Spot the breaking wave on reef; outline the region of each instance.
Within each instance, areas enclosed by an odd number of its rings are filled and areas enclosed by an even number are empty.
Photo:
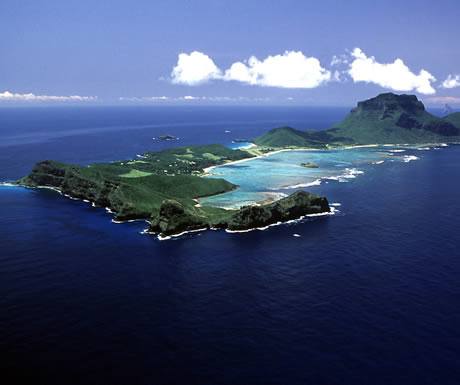
[[[419,157],[412,155],[405,155],[404,157],[403,155],[402,161],[406,163],[411,162],[409,161],[414,161],[419,159]]]
[[[364,171],[354,168],[345,168],[343,173],[336,175],[328,176],[324,176],[315,180],[311,182],[301,183],[292,185],[284,186],[277,188],[271,188],[271,190],[282,190],[302,188],[315,186],[319,186],[324,181],[330,180],[335,181],[342,182],[340,183],[346,182],[350,179],[354,179],[359,175],[364,174]]]
[[[311,182],[295,184],[296,185],[284,186],[280,188],[273,188],[273,190],[286,189],[304,188],[305,187],[317,186],[321,185],[322,179],[322,177]]]

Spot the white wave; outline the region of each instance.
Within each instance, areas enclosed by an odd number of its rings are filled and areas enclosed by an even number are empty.
[[[18,185],[14,184],[10,182],[0,182],[0,186],[9,187],[21,187]]]
[[[301,237],[301,235],[297,233],[295,233],[294,232],[293,237]]]
[[[55,187],[47,186],[39,186],[33,187],[25,186],[23,187],[29,188],[33,188],[46,189],[54,191],[62,195],[66,196],[66,194],[63,194],[61,190]]]
[[[358,175],[364,174],[364,171],[354,168],[346,168],[344,173],[335,177],[327,177],[326,179],[336,180],[340,182],[344,182],[348,179],[354,179]]]
[[[143,221],[146,222],[146,220],[142,219],[137,219],[123,220],[119,220],[111,219],[111,222],[116,224],[120,224],[127,223]]]
[[[384,162],[384,160],[380,160],[378,161],[373,161],[371,164],[377,165],[385,163]]]
[[[73,197],[68,194],[66,194],[60,193],[67,198],[68,198],[72,200],[77,200],[75,201],[81,200],[81,199]]]
[[[286,189],[292,189],[309,187],[321,185],[322,181],[326,181],[331,180],[341,182],[346,182],[350,179],[354,179],[358,175],[364,174],[364,171],[354,168],[346,168],[342,174],[331,176],[325,176],[308,183],[301,183],[293,185],[285,186],[278,188],[273,188],[273,190]]]
[[[431,150],[431,148],[429,147],[418,147],[420,148],[415,148],[420,151],[424,151]]]
[[[302,188],[306,187],[317,186],[321,185],[321,179],[316,179],[316,180],[306,183],[302,183],[294,185],[284,186],[278,189],[291,189]],[[277,190],[276,188],[275,190]]]
[[[182,232],[177,234],[174,234],[169,236],[165,236],[157,235],[157,238],[160,240],[166,240],[174,238],[180,237],[186,234],[191,233],[206,231],[208,229],[206,228],[202,228],[198,229],[192,230]],[[147,233],[149,233],[148,230]]]
[[[419,157],[412,155],[405,155],[402,160],[406,163],[411,161],[418,160],[419,158]]]
[[[330,206],[335,207],[340,207],[341,205],[341,203],[336,202],[334,203],[329,204]]]
[[[391,153],[399,153],[404,152],[407,150],[399,149],[394,149],[392,150],[387,150]]]

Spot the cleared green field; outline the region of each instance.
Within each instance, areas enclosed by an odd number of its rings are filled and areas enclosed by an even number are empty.
[[[127,178],[136,178],[148,176],[153,174],[151,173],[134,169],[131,169],[128,173],[122,174],[121,173],[120,177]]]

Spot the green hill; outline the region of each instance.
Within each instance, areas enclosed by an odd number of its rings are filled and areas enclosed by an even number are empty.
[[[303,147],[324,148],[327,142],[331,137],[323,131],[318,131],[308,132],[299,130],[289,127],[279,127],[271,130],[254,140],[254,143],[260,146],[267,147]]]
[[[460,128],[460,112],[456,112],[451,114],[450,114],[442,119],[450,123],[459,128]]]
[[[341,122],[336,124],[330,129],[323,131],[304,132],[288,127],[276,128],[255,139],[256,145],[274,147],[311,147],[320,148],[327,145],[354,144],[377,144],[428,143],[460,141],[460,113],[454,113],[442,119],[435,116],[426,111],[422,102],[414,95],[398,95],[391,93],[384,93],[370,99],[359,102]]]

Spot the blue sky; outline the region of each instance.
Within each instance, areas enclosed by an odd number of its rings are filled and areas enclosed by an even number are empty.
[[[161,104],[180,103],[203,104],[210,103],[336,105],[353,105],[356,101],[387,91],[415,93],[428,104],[460,104],[460,52],[457,40],[460,35],[460,2],[456,1],[285,1],[168,1],[152,0],[125,1],[1,0],[0,8],[0,103],[16,103]]]

